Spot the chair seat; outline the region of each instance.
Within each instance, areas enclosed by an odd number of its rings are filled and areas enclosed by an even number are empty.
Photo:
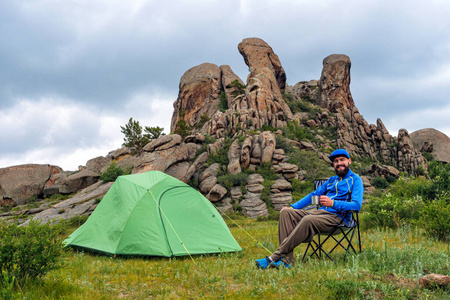
[[[313,240],[309,242],[303,256],[302,261],[306,261],[309,257],[315,256],[319,259],[323,253],[328,258],[333,261],[332,254],[335,249],[339,247],[345,250],[344,260],[348,253],[352,252],[356,254],[362,252],[361,245],[359,222],[359,211],[349,211],[345,214],[351,214],[351,220],[348,225],[341,221],[341,223],[328,232],[322,232],[316,235]],[[354,238],[356,232],[358,243],[358,252],[352,244]],[[326,243],[334,247],[328,252],[324,247]],[[340,239],[335,236],[342,235]],[[325,239],[321,239],[321,236],[325,236]],[[308,255],[309,250],[313,251]]]

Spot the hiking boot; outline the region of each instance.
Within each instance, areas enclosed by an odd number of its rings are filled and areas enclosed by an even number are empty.
[[[290,268],[293,266],[287,263],[282,259],[282,258],[277,261],[272,263],[271,266],[272,267],[277,268],[281,268],[279,267],[284,268],[282,267],[286,268]]]
[[[265,258],[261,259],[255,261],[256,266],[260,269],[266,269],[272,265],[273,263],[273,262],[267,255]]]

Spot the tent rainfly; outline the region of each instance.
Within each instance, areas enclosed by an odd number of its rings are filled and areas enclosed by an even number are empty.
[[[67,246],[81,247],[113,255],[141,255],[169,257],[212,253],[233,252],[242,250],[219,213],[213,205],[206,198],[193,188],[177,179],[159,171],[151,171],[139,174],[119,176],[87,221],[68,237],[63,243]]]

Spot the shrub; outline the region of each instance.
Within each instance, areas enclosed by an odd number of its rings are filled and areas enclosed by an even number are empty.
[[[131,169],[127,170],[123,170],[122,168],[118,167],[116,162],[112,162],[105,172],[101,174],[100,179],[101,180],[105,182],[112,182],[116,180],[118,176],[129,174],[131,171]]]
[[[15,278],[7,275],[6,272],[1,271],[0,274],[0,299],[2,299],[6,300],[18,298],[19,294],[15,295],[13,294]]]
[[[222,91],[220,94],[219,99],[219,109],[221,112],[225,112],[228,108],[228,103],[226,95],[226,93]]]
[[[243,186],[245,187],[249,175],[245,173],[239,172],[241,173],[233,174],[226,174],[218,177],[217,179],[219,184],[228,189],[229,191],[232,187],[237,186]]]
[[[42,277],[50,271],[61,266],[59,259],[62,253],[62,246],[59,238],[60,226],[52,226],[48,224],[41,224],[35,221],[31,221],[27,226],[20,227],[15,224],[0,224],[0,267],[2,274],[14,279],[19,283],[23,283],[28,280]]]
[[[181,119],[176,123],[176,127],[174,131],[175,134],[179,134],[183,139],[192,133],[192,129],[190,125],[188,124],[186,120],[182,119]]]
[[[450,164],[446,164],[441,162],[435,161],[433,161],[429,163],[429,176],[433,183],[433,188],[436,192],[436,195],[440,195],[438,194],[443,193],[446,191],[450,190]]]
[[[289,158],[288,162],[297,165],[301,170],[305,170],[306,172],[305,176],[307,181],[312,181],[318,179],[324,178],[328,178],[334,175],[333,172],[329,168],[328,164],[324,161],[318,157],[316,153],[310,151],[300,150],[297,149],[292,152],[288,153]]]
[[[434,155],[432,153],[428,152],[423,152],[422,154],[427,161],[430,162],[434,160]]]
[[[210,165],[214,163],[218,163],[221,165],[226,166],[229,164],[228,155],[228,151],[233,141],[231,138],[225,138],[225,139],[222,145],[217,151],[214,155],[210,155],[207,160],[207,165]]]
[[[301,181],[296,179],[292,179],[291,181],[293,202],[296,202],[305,196],[313,191],[314,191],[314,185],[313,181]]]
[[[441,199],[433,201],[426,205],[425,209],[423,211],[422,218],[421,220],[428,236],[447,242],[450,241],[450,194],[446,194],[448,196]]]
[[[389,184],[385,177],[374,177],[371,181],[372,186],[376,188],[383,189],[387,188],[389,185]]]
[[[183,139],[192,133],[192,128],[184,118],[186,114],[183,108],[180,108],[178,115],[181,118],[177,121],[174,132],[175,134],[179,134]]]
[[[287,137],[291,139],[302,141],[303,140],[312,140],[314,139],[314,135],[309,127],[307,128],[295,121],[291,121],[293,122],[288,122],[288,125],[282,128],[283,134]]]
[[[203,127],[205,123],[209,121],[210,119],[207,113],[206,112],[200,116],[200,119],[198,123],[194,125],[196,129],[201,129]]]
[[[271,180],[273,181],[279,178],[279,175],[273,170],[272,165],[271,163],[262,163],[256,167],[256,173],[260,174],[265,180]]]
[[[233,87],[237,89],[235,90],[230,93],[232,97],[237,97],[237,96],[245,94],[245,89],[247,87],[243,84],[241,84],[237,79],[233,81],[227,86],[227,88],[231,88]]]
[[[425,205],[421,197],[417,196],[410,198],[400,198],[389,193],[388,193],[377,199],[371,199],[364,207],[366,214],[364,214],[364,218],[365,222],[368,227],[376,227],[400,228],[404,225],[417,223],[423,212],[424,205]]]
[[[270,179],[265,179],[263,183],[264,188],[261,192],[261,194],[260,199],[265,202],[269,210],[269,214],[270,212],[270,210],[273,209],[273,204],[270,198],[271,191],[271,187],[274,183],[274,180]]]

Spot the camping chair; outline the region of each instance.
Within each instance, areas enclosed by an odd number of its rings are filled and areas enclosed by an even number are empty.
[[[351,210],[346,212],[342,221],[329,232],[321,232],[315,236],[313,240],[309,242],[302,258],[302,262],[313,256],[320,258],[322,254],[334,262],[334,260],[331,256],[333,251],[337,248],[340,247],[345,250],[344,261],[348,253],[352,251],[356,254],[362,252],[359,223],[359,212],[355,210]],[[353,245],[353,244],[355,233],[357,234],[358,252]],[[315,189],[325,182],[324,181],[320,182],[317,179],[314,183]],[[328,251],[324,247],[326,243],[329,244],[334,245],[332,249]],[[348,226],[344,221],[349,215],[351,216]],[[318,208],[317,205],[309,208]],[[325,236],[325,238],[321,240],[321,236]],[[310,248],[312,252],[308,255]]]

